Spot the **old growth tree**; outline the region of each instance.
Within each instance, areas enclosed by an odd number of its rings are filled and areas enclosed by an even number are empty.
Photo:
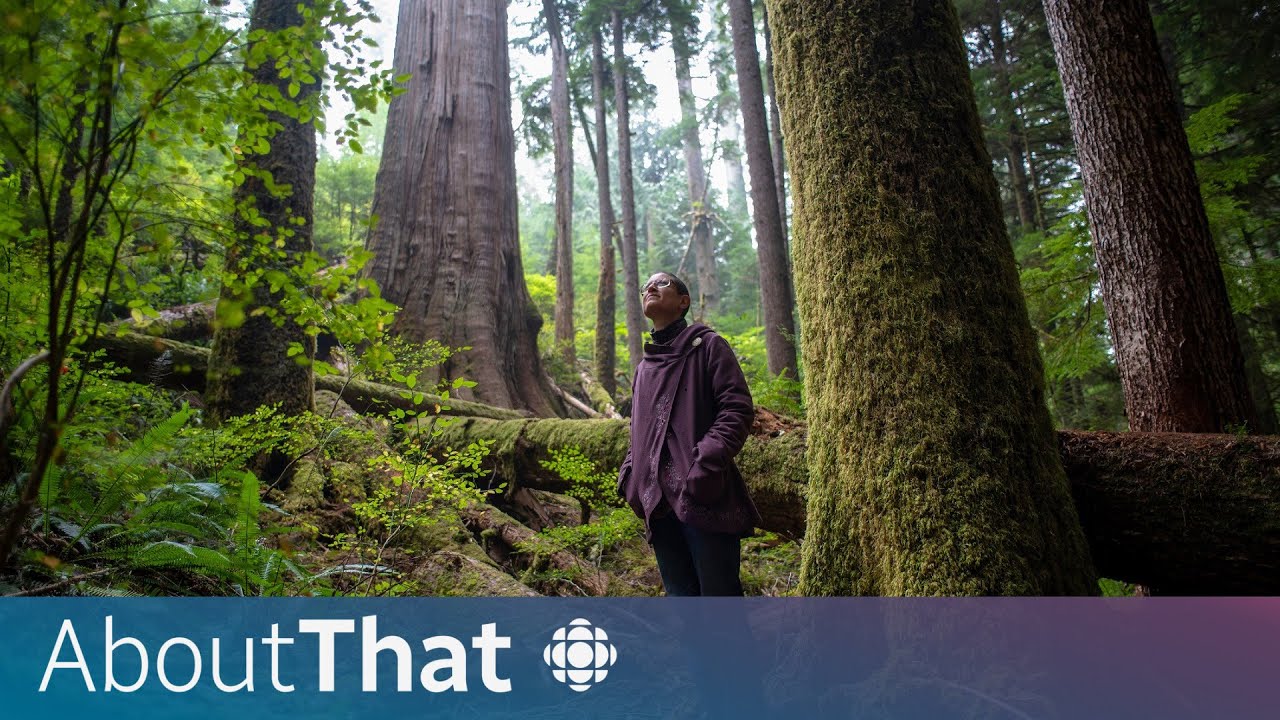
[[[770,0],[777,79],[794,190],[794,249],[808,393],[810,502],[808,532],[802,561],[801,591],[809,594],[1095,594],[1094,569],[1057,454],[1045,401],[1041,364],[1018,281],[987,151],[983,144],[955,11],[947,0],[874,5],[816,0]]]
[[[451,347],[468,347],[437,369],[442,376],[463,376],[475,382],[474,398],[497,406],[528,409],[540,415],[554,415],[558,406],[535,345],[541,321],[525,285],[517,233],[516,186],[508,63],[506,1],[487,0],[464,4],[443,0],[404,0],[400,5],[394,64],[397,72],[412,74],[405,92],[391,101],[373,211],[379,220],[367,244],[375,256],[368,269],[388,299],[401,307],[394,329],[401,337],[418,342],[435,340]]]

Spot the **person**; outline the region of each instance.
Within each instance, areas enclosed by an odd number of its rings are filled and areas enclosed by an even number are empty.
[[[667,595],[741,596],[740,543],[761,520],[733,459],[746,441],[754,416],[754,406],[743,372],[729,344],[704,324],[686,322],[691,300],[687,285],[671,273],[655,273],[642,288],[643,310],[654,326],[632,384],[631,447],[619,472],[618,492],[646,524],[646,538],[653,547]]]

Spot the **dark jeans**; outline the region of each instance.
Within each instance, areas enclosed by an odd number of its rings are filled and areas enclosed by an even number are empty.
[[[667,596],[743,596],[743,591],[739,575],[740,563],[740,537],[734,534],[706,532],[681,522],[672,514],[650,520],[653,547]]]

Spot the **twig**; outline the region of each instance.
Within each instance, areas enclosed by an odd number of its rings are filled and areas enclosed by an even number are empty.
[[[0,438],[4,437],[9,422],[11,398],[12,392],[24,375],[35,366],[49,357],[49,350],[43,350],[23,361],[9,376],[0,391]]]
[[[35,588],[5,595],[4,597],[21,597],[32,596],[60,589],[64,587],[90,578],[103,575],[111,572],[112,568],[106,568],[91,572],[73,576],[64,579],[60,581]]]
[[[601,414],[589,406],[586,405],[562,389],[553,379],[548,376],[548,379],[554,391],[568,404],[578,410],[586,414],[591,418],[602,418]]]

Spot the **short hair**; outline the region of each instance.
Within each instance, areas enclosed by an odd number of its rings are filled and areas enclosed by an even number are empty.
[[[680,295],[682,295],[690,297],[690,305],[685,308],[682,313],[682,318],[686,317],[692,305],[692,301],[691,294],[687,285],[678,277],[673,273],[662,271],[663,274],[669,277]]]

